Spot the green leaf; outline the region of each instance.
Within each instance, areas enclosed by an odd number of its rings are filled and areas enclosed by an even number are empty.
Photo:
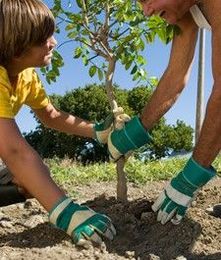
[[[86,67],[87,66],[89,62],[88,63],[88,59],[87,56],[83,55],[82,58],[83,63]]]
[[[82,0],[76,0],[76,2],[79,8],[82,8],[83,4],[82,5]]]
[[[152,43],[154,41],[156,33],[153,31],[151,32],[150,32],[146,34],[145,35],[145,36],[147,43]]]
[[[137,63],[139,63],[139,65],[143,65],[146,64],[146,60],[145,59],[142,55],[138,55],[137,58]]]
[[[65,28],[66,31],[73,30],[76,26],[77,25],[73,23],[69,23]]]
[[[73,32],[69,32],[67,35],[67,37],[71,39],[75,39],[78,34],[76,31],[71,31]]]
[[[78,47],[75,49],[74,56],[75,59],[80,57],[82,54],[82,48],[80,47]]]
[[[102,81],[104,77],[103,71],[100,69],[97,70],[98,73],[98,77],[100,81]]]
[[[153,87],[157,86],[157,85],[159,81],[157,77],[152,76],[152,78],[151,76],[148,80],[151,86],[155,86]]]
[[[97,71],[97,67],[93,65],[93,66],[90,67],[89,72],[90,77],[93,77]]]
[[[132,79],[134,81],[135,81],[140,77],[139,73],[135,73]]]
[[[131,71],[131,74],[135,74],[137,72],[138,68],[138,66],[136,64]]]
[[[130,68],[133,61],[132,59],[128,61],[127,62],[125,65],[125,69],[128,70]]]

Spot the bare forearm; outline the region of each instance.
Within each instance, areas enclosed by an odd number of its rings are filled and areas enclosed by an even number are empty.
[[[204,1],[204,9],[207,17],[210,22],[212,29],[212,69],[214,80],[214,84],[212,89],[212,93],[207,104],[206,113],[202,128],[198,142],[194,150],[193,155],[194,159],[207,168],[212,163],[219,152],[221,148],[221,118],[220,114],[221,100],[221,65],[220,60],[221,38],[221,28],[219,25],[221,21],[220,13],[221,3],[220,1]]]
[[[58,187],[51,178],[47,166],[43,163],[41,159],[35,151],[30,148],[24,152],[22,148],[21,151],[14,150],[13,154],[7,154],[5,158],[3,154],[3,159],[14,176],[18,181],[20,185],[26,189],[32,196],[36,198],[48,212],[53,206],[64,194]]]
[[[50,128],[69,134],[86,137],[93,138],[94,136],[94,132],[93,125],[92,123],[88,121],[64,112],[57,109],[51,104],[48,107],[43,110],[37,110],[35,111],[37,115],[44,125]]]
[[[146,129],[151,129],[159,120],[172,106],[174,104],[185,85],[185,80],[179,80],[178,77],[174,76],[173,73],[166,71],[162,78],[161,79],[157,87],[150,100],[145,107],[141,116],[141,120],[143,124]]]
[[[59,116],[58,117],[53,119],[50,124],[49,127],[68,134],[72,134],[80,136],[93,138],[94,136],[93,124],[90,122],[79,118],[75,116],[69,115],[63,112],[59,112]]]
[[[213,93],[210,98],[208,102],[205,118],[202,128],[200,136],[198,142],[195,147],[193,154],[194,159],[199,162],[199,163],[205,167],[209,167],[216,157],[219,152],[221,148],[221,121],[220,112],[221,102],[221,98],[220,94]]]
[[[185,85],[188,79],[194,54],[195,46],[197,38],[197,33],[198,29],[196,26],[189,13],[179,22],[179,26],[181,30],[180,34],[174,36],[168,67],[160,81],[153,95],[142,113],[141,120],[146,129],[151,129],[159,120],[171,107],[175,102]]]

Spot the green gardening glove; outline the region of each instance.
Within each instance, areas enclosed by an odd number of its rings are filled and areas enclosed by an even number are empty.
[[[97,122],[94,124],[94,128],[96,139],[100,144],[106,144],[108,140],[108,136],[111,131],[113,128],[114,117],[113,112],[106,117],[104,121],[98,122]]]
[[[75,244],[83,246],[88,244],[88,242],[93,242],[98,245],[102,243],[102,236],[112,240],[116,234],[116,231],[110,219],[106,216],[102,214],[97,213],[91,209],[86,206],[82,206],[73,202],[70,198],[63,197],[53,208],[49,213],[49,221],[57,227],[65,231],[73,240]]]
[[[163,224],[171,220],[173,224],[179,224],[184,216],[187,210],[195,196],[198,189],[207,183],[211,178],[215,176],[216,172],[212,166],[209,168],[205,168],[200,165],[192,158],[190,158],[183,170],[176,177],[172,179],[170,183],[160,195],[156,201],[152,206],[153,211],[158,213],[157,220]]]
[[[116,161],[117,160],[123,155],[132,150],[139,148],[145,144],[149,143],[152,140],[151,137],[142,124],[140,120],[137,116],[133,117],[130,121],[126,122],[123,128],[119,130],[117,129],[113,130],[109,135],[108,140],[108,150],[110,155],[112,159]]]

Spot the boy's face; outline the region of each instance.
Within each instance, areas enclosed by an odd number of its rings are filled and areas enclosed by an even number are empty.
[[[185,0],[140,0],[145,16],[158,15],[165,19],[168,23],[173,24],[180,20],[186,11],[188,11],[189,5],[190,5],[195,1],[193,0],[187,0],[188,4],[184,4]]]
[[[53,36],[49,37],[46,42],[39,46],[34,46],[29,49],[23,54],[19,57],[20,61],[22,60],[26,66],[27,67],[43,67],[48,65],[52,62],[51,61],[53,54],[54,47],[56,46],[57,42]]]

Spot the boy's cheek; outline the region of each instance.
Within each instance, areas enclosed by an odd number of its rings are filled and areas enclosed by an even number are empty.
[[[154,11],[153,9],[143,9],[143,12],[145,16],[149,16],[153,15]]]
[[[141,2],[142,7],[144,15],[146,16],[150,16],[153,15],[154,11],[154,10],[151,6],[151,5],[145,2]]]

